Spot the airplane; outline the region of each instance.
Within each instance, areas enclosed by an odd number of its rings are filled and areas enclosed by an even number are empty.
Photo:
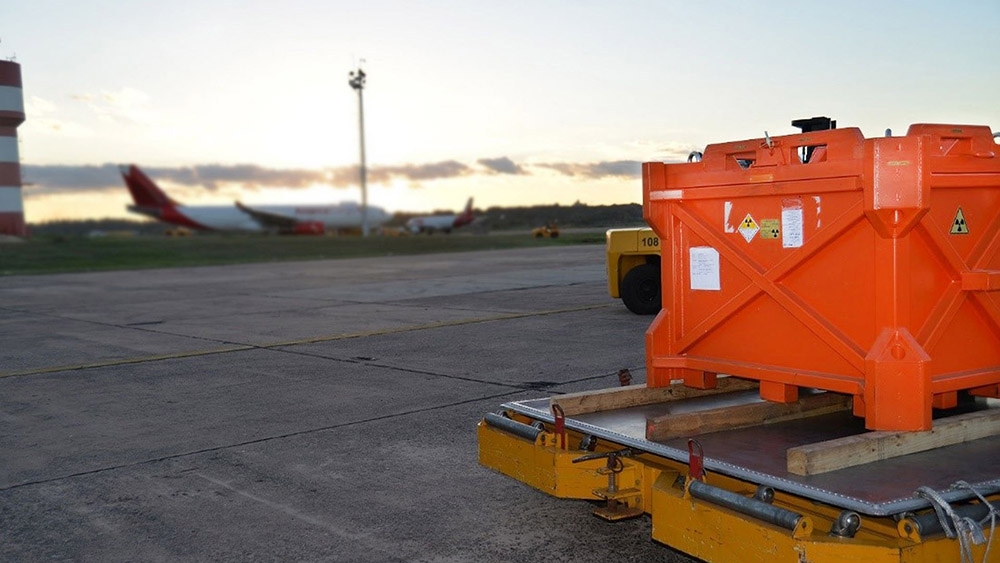
[[[453,230],[469,224],[473,222],[475,218],[472,211],[473,199],[470,197],[463,211],[457,215],[452,214],[442,215],[423,216],[411,218],[406,224],[406,229],[415,234],[425,233],[430,234],[436,231],[441,231],[447,234]]]
[[[135,164],[119,166],[122,177],[132,196],[135,205],[126,206],[128,210],[168,223],[199,231],[244,231],[251,232],[272,231],[295,234],[322,234],[328,230],[355,229],[362,227],[361,207],[355,203],[342,203],[335,205],[319,205],[247,206],[238,201],[234,205],[212,206],[184,206],[168,196],[147,176]],[[370,227],[376,227],[388,221],[392,217],[381,208],[368,206],[368,222]]]

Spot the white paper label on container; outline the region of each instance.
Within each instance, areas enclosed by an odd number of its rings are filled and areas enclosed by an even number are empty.
[[[804,216],[802,206],[787,206],[782,208],[781,219],[781,224],[782,244],[783,248],[798,248],[803,246],[804,242]]]
[[[720,260],[718,251],[711,247],[691,247],[689,251],[690,255],[690,282],[692,290],[704,290],[717,291],[721,290],[720,273]]]

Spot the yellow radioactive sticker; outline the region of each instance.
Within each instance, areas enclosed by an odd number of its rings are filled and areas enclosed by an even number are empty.
[[[760,237],[763,239],[776,239],[780,238],[780,220],[776,218],[760,219],[760,228],[761,226]]]
[[[969,234],[969,231],[964,214],[961,208],[959,206],[950,231],[951,235],[960,234]]]

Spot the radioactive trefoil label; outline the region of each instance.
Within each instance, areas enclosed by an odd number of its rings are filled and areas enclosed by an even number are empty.
[[[739,226],[738,231],[749,244],[761,229],[752,216],[748,213]]]
[[[761,231],[760,234],[761,239],[779,239],[781,231],[780,226],[780,220],[776,218],[765,218],[760,220]]]
[[[955,216],[952,227],[949,233],[953,235],[960,234],[969,234],[969,229],[964,214],[963,210],[959,207]]]

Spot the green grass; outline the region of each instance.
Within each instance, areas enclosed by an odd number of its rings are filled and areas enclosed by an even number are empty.
[[[366,257],[583,244],[604,244],[604,233],[563,233],[559,239],[535,239],[525,233],[481,235],[444,235],[401,237],[343,237],[202,235],[183,237],[38,237],[17,243],[0,243],[0,276],[175,267],[245,263]]]

